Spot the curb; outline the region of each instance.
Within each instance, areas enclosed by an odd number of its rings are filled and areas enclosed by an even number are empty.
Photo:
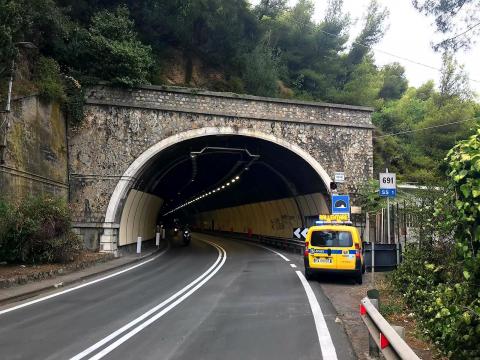
[[[24,293],[11,296],[0,300],[0,306],[3,306],[13,302],[24,300],[38,295],[47,291],[61,288],[84,281],[97,276],[131,265],[153,256],[167,249],[167,248],[158,249],[148,254],[135,258],[128,262],[106,269],[101,270],[97,272],[79,277],[79,278],[64,282],[58,282],[62,285],[59,286],[53,285],[46,286],[30,291]],[[109,260],[114,262],[115,259]]]

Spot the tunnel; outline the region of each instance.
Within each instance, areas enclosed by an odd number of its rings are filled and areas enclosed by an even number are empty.
[[[160,148],[147,150],[142,158],[131,165],[130,173],[126,174],[123,184],[119,184],[110,202],[107,214],[119,224],[118,243],[120,247],[136,242],[138,236],[147,239],[154,238],[157,224],[172,223],[172,219],[179,219],[180,223],[187,224],[194,230],[231,232],[242,234],[292,238],[294,228],[312,225],[320,213],[328,213],[327,200],[329,192],[330,180],[319,164],[304,151],[296,146],[284,143],[281,139],[273,139],[235,134],[209,134],[176,141],[171,141]]]

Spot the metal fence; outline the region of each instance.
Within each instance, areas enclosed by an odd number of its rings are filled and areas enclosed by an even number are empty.
[[[401,248],[401,244],[380,244],[364,243],[364,255],[365,265],[367,270],[371,270],[373,265],[376,271],[389,271],[394,269],[398,266],[402,259]],[[372,254],[374,254],[374,259],[372,258]]]

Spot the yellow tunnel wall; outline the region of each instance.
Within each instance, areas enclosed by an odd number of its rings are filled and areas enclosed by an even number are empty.
[[[155,232],[158,213],[163,202],[161,198],[147,193],[132,189],[128,196],[123,209],[120,225],[119,246],[127,245],[136,242],[138,236],[142,236],[143,240],[151,239],[155,237]]]
[[[250,232],[258,235],[282,237],[288,238],[292,237],[292,230],[302,225],[298,206],[304,216],[317,216],[320,214],[330,213],[324,195],[320,193],[314,193],[295,197],[299,205],[297,205],[293,197],[238,206],[203,212],[196,215],[195,220],[196,227],[206,230],[211,229],[213,219],[215,230],[230,231],[241,233],[246,233]]]

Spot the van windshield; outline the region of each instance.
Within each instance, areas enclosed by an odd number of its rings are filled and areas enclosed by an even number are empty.
[[[347,231],[339,231],[325,230],[323,231],[316,231],[312,232],[311,237],[311,245],[318,247],[352,247],[353,243],[351,233]]]

